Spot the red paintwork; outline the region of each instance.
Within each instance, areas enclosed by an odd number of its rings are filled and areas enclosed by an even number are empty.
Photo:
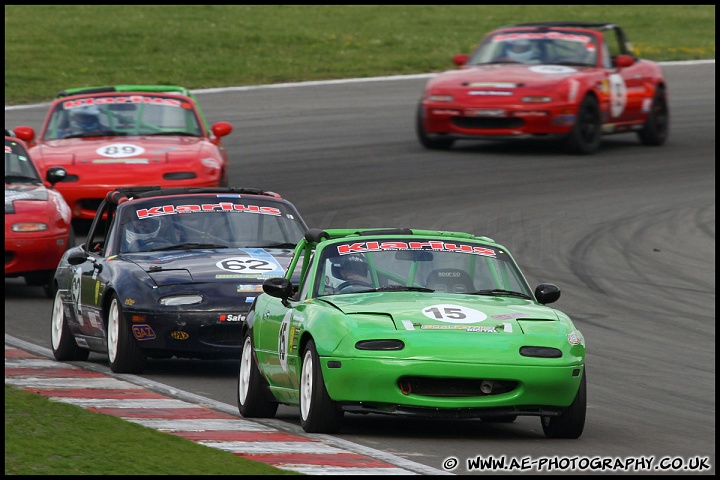
[[[420,107],[424,118],[422,126],[427,134],[450,134],[457,138],[518,137],[529,135],[566,134],[572,129],[574,121],[561,122],[557,117],[564,116],[571,120],[577,112],[579,104],[587,94],[596,95],[603,115],[603,133],[623,132],[645,124],[651,102],[658,86],[665,83],[659,64],[651,61],[633,58],[629,55],[617,55],[614,68],[603,68],[603,34],[589,28],[557,27],[564,32],[572,32],[593,37],[598,46],[596,66],[569,66],[510,64],[465,65],[470,56],[464,54],[454,55],[453,60],[460,68],[441,73],[429,80],[424,90]],[[471,109],[495,109],[504,111],[503,118],[522,117],[522,124],[506,128],[494,128],[462,127],[453,122],[453,118],[472,117]],[[624,108],[612,108],[612,102],[619,99],[611,93],[613,85],[612,77],[616,87],[619,77],[623,81],[626,91]],[[551,96],[554,101],[547,103],[525,103],[520,100],[527,95],[538,96]],[[532,32],[540,30],[533,27],[514,27],[487,33],[486,39],[500,32]],[[429,95],[452,95],[452,101],[431,101]]]
[[[14,213],[5,213],[5,277],[12,277],[35,273],[54,272],[70,241],[71,217],[70,209],[60,193],[54,189],[44,185],[5,183],[5,196],[6,206],[10,201],[14,209]],[[35,222],[48,224],[48,230],[35,232],[12,232],[12,225],[25,222]],[[6,137],[24,147],[27,147],[21,139]]]
[[[217,122],[209,129],[200,121],[203,136],[158,136],[144,135],[110,136],[45,140],[52,112],[58,103],[69,102],[76,98],[125,97],[144,93],[120,92],[110,92],[99,94],[84,94],[56,99],[50,106],[40,134],[35,140],[35,131],[29,126],[19,126],[14,129],[15,133],[29,144],[29,151],[40,171],[42,177],[51,166],[61,166],[67,169],[68,179],[77,178],[77,181],[65,181],[55,185],[70,206],[74,218],[93,220],[99,203],[111,189],[126,186],[202,187],[214,187],[227,185],[229,159],[220,137],[230,134],[233,128],[229,122]],[[97,153],[109,145],[131,145],[138,153],[122,158],[114,158]],[[152,92],[151,97],[181,98],[193,108],[197,109],[194,99],[177,94]],[[171,180],[163,177],[174,172],[193,172],[197,177]],[[80,200],[91,200],[83,204]],[[202,117],[196,110],[196,117]]]

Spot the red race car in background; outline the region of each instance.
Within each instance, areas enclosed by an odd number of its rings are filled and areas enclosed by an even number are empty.
[[[570,152],[581,154],[592,154],[599,148],[603,134],[635,132],[643,145],[662,145],[668,136],[669,120],[667,86],[659,64],[635,56],[623,30],[615,24],[579,22],[542,22],[506,26],[487,34],[471,55],[457,54],[452,61],[461,68],[439,74],[428,81],[417,110],[416,129],[420,144],[429,149],[449,149],[457,139],[498,140],[535,137],[554,137],[561,140]]]
[[[75,237],[72,229],[70,208],[58,191],[45,185],[29,156],[25,145],[20,139],[5,135],[5,278],[24,277],[27,285],[43,287],[47,296],[53,298],[52,281],[57,266],[65,251],[75,245]],[[62,180],[67,172],[61,167],[49,168],[45,179],[51,186]]]
[[[218,122],[210,126],[191,92],[180,86],[155,86],[119,85],[106,87],[77,88],[63,91],[51,105],[38,139],[30,126],[19,126],[14,129],[16,136],[27,142],[30,148],[29,152],[42,173],[54,166],[63,166],[69,175],[56,186],[71,207],[73,218],[91,220],[108,191],[124,186],[197,187],[228,186],[228,155],[220,139],[231,133],[233,126],[227,122]]]

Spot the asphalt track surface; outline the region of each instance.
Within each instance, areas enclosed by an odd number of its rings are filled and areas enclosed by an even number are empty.
[[[487,469],[469,467],[468,461],[478,457],[531,462],[529,469],[494,469],[493,473],[574,473],[566,466],[605,460],[605,466],[578,473],[627,473],[715,474],[715,62],[663,64],[670,96],[671,135],[664,147],[643,147],[633,134],[606,137],[600,151],[592,156],[573,156],[542,140],[509,143],[459,142],[451,151],[424,151],[414,136],[414,113],[426,76],[197,91],[209,121],[229,120],[236,128],[225,142],[232,159],[231,184],[276,190],[295,204],[312,228],[403,227],[466,231],[488,236],[510,248],[532,285],[555,282],[564,292],[555,306],[572,317],[587,340],[588,412],[584,434],[577,440],[546,440],[537,417],[522,417],[512,424],[489,424],[478,421],[439,421],[367,415],[347,415],[343,431],[333,436],[303,435],[295,408],[281,407],[275,419],[261,423],[286,433],[303,436],[419,474],[438,473],[455,458],[459,464],[448,473],[461,474],[492,473]],[[72,365],[130,382],[174,398],[180,395],[235,415],[236,362],[153,361],[142,376],[111,375],[105,357],[93,354],[88,361]],[[48,353],[51,303],[38,287],[26,287],[20,280],[6,280],[5,321],[6,344],[43,356]],[[4,116],[7,127],[23,124],[40,127],[47,105],[7,109]]]

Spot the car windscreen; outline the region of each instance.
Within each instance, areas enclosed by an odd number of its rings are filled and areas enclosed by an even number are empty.
[[[595,66],[597,57],[597,39],[592,35],[569,31],[521,31],[515,32],[509,31],[499,32],[483,40],[466,65],[476,65],[498,63],[548,64],[576,66]]]
[[[292,249],[303,236],[306,228],[295,209],[285,202],[259,197],[249,197],[237,194],[221,194],[214,196],[193,197],[187,196],[161,197],[140,201],[124,206],[118,227],[122,230],[120,252],[202,248],[285,248]]]
[[[115,95],[88,97],[74,97],[58,102],[52,111],[43,134],[44,140],[101,136],[157,135],[202,136],[203,132],[197,113],[192,103],[187,99],[149,94],[145,95],[135,94],[129,95],[113,94]]]
[[[328,295],[340,293],[337,289],[349,281],[354,282],[360,281],[376,289],[392,289],[398,287],[420,288],[451,293],[472,293],[480,291],[501,290],[518,293],[529,297],[531,293],[526,281],[514,261],[504,249],[479,243],[416,238],[410,239],[399,239],[365,240],[328,245],[323,250],[319,260],[315,295]]]

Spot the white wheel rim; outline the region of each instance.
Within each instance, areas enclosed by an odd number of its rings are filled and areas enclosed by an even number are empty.
[[[58,349],[61,341],[64,316],[64,314],[60,290],[56,294],[53,306],[51,321],[51,335],[52,345],[55,350]]]
[[[238,389],[238,395],[239,401],[243,404],[245,404],[247,398],[249,387],[252,364],[252,354],[250,337],[247,336],[244,343],[243,348],[240,366]]]
[[[119,311],[116,298],[111,303],[108,315],[107,339],[108,347],[108,354],[110,362],[114,362],[117,354],[119,331],[119,326],[120,322],[119,317]]]
[[[302,367],[300,387],[300,397],[301,417],[303,420],[307,420],[311,406],[312,395],[313,377],[312,371],[313,367],[312,353],[309,349],[305,354]]]

